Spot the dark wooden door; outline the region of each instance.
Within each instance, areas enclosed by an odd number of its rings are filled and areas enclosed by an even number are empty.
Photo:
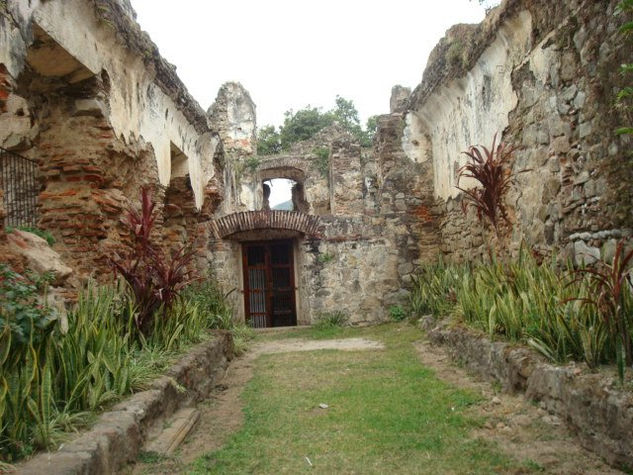
[[[247,323],[253,327],[260,328],[296,325],[296,311],[292,241],[266,241],[262,242],[243,243],[243,252],[244,288],[246,316]]]

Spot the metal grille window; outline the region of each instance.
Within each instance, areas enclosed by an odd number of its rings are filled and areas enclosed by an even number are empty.
[[[4,226],[20,226],[35,227],[37,220],[37,198],[39,193],[38,170],[38,165],[36,161],[4,149],[0,148],[0,188],[4,192],[3,200],[6,213]]]

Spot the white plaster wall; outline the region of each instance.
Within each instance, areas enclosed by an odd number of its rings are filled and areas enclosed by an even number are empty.
[[[511,82],[511,73],[514,67],[522,61],[531,48],[530,39],[532,25],[530,12],[524,11],[504,23],[494,40],[465,77],[453,80],[438,88],[425,102],[420,109],[409,113],[404,136],[406,141],[403,145],[405,151],[412,160],[419,162],[429,155],[429,146],[433,158],[434,172],[434,191],[436,196],[445,199],[458,195],[457,182],[457,170],[467,161],[463,152],[471,145],[483,145],[490,147],[494,134],[499,136],[508,125],[508,114],[516,107],[518,99]],[[474,184],[462,179],[459,186],[470,187]],[[425,132],[430,137],[430,146],[424,139]],[[412,140],[417,140],[419,145],[412,144]]]
[[[177,108],[175,102],[153,83],[153,72],[147,70],[141,58],[129,52],[110,26],[96,19],[93,5],[81,0],[51,0],[44,2],[33,0],[30,7],[23,0],[8,0],[9,9],[22,17],[25,25],[32,19],[68,52],[93,73],[98,74],[103,70],[107,70],[111,83],[109,120],[117,136],[129,142],[141,137],[152,145],[157,162],[160,182],[165,186],[169,184],[171,173],[170,141],[174,143],[188,158],[188,167],[197,207],[202,205],[204,187],[215,172],[211,162],[218,142],[210,133],[200,135]],[[0,30],[0,62],[4,63],[12,76],[17,77],[23,67],[27,46],[17,30]]]

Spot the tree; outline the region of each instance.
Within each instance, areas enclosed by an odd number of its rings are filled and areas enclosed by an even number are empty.
[[[279,153],[282,151],[280,135],[275,126],[271,125],[267,125],[259,129],[257,139],[258,155],[269,155]]]
[[[292,144],[298,142],[309,139],[322,129],[334,123],[334,118],[331,112],[322,113],[319,108],[309,106],[296,112],[290,110],[285,113],[284,123],[280,129],[281,146],[285,150],[289,149]]]
[[[268,125],[261,128],[258,134],[258,155],[267,155],[279,153],[283,150],[288,150],[292,144],[309,139],[325,127],[337,123],[360,141],[361,146],[366,147],[371,146],[376,126],[376,116],[369,117],[366,130],[361,127],[358,112],[352,101],[337,95],[334,109],[322,113],[320,108],[308,106],[296,112],[292,110],[286,111],[283,125],[277,131],[274,125]]]

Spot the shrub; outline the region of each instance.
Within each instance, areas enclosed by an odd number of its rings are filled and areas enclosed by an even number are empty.
[[[349,319],[348,315],[341,311],[336,311],[332,312],[323,312],[318,315],[315,324],[312,326],[318,329],[325,329],[341,327],[347,325]]]
[[[400,305],[394,305],[389,308],[389,310],[390,318],[395,321],[400,321],[404,320],[407,316],[407,314],[404,310]]]
[[[418,269],[416,274],[413,278],[413,291],[410,296],[409,301],[409,305],[414,316],[420,317],[426,314],[430,313],[437,317],[445,315],[451,312],[455,306],[456,302],[456,290],[461,281],[461,277],[466,268],[446,264],[440,259],[438,263],[424,266]]]
[[[10,461],[30,453],[34,446],[47,447],[50,437],[50,424],[52,375],[48,355],[52,342],[51,336],[56,318],[54,311],[45,304],[45,287],[48,277],[23,276],[15,272],[5,265],[0,265],[0,460]]]
[[[137,332],[147,337],[152,331],[155,313],[160,309],[164,318],[168,317],[171,308],[182,289],[193,280],[189,268],[193,258],[193,252],[184,246],[174,250],[168,258],[158,244],[153,241],[152,233],[156,218],[155,205],[147,188],[143,188],[141,194],[141,208],[140,212],[130,208],[123,222],[129,230],[132,241],[128,246],[123,256],[116,255],[108,259],[116,273],[122,276],[130,287],[137,309],[134,321]]]
[[[169,364],[176,352],[202,340],[216,320],[209,317],[204,308],[229,309],[223,295],[212,286],[201,283],[200,287],[212,291],[206,306],[183,299],[176,299],[165,317],[161,308],[153,316],[152,333],[146,337],[141,334],[136,340],[135,305],[128,297],[124,286],[99,285],[89,284],[80,294],[77,304],[67,315],[67,326],[56,320],[53,313],[40,303],[42,285],[2,267],[0,282],[0,457],[0,463],[18,459],[39,448],[50,448],[63,436],[63,432],[85,425],[90,415],[134,391],[146,389],[151,381]],[[243,351],[249,330],[233,330],[241,339],[237,344]]]
[[[233,318],[233,309],[228,303],[227,299],[231,292],[223,294],[217,282],[213,276],[209,276],[205,279],[191,284],[183,293],[183,298],[191,305],[195,305],[205,318],[207,327],[217,329],[232,329],[234,325]]]
[[[588,278],[588,284],[584,298],[580,297],[581,302],[592,305],[603,320],[610,337],[611,341],[615,342],[616,354],[616,360],[621,383],[624,378],[624,367],[633,364],[633,343],[632,339],[633,323],[633,296],[631,290],[633,283],[630,266],[633,256],[633,249],[626,252],[624,251],[625,241],[621,240],[617,245],[612,264],[602,262],[595,268],[582,268],[576,271],[577,279]]]
[[[330,152],[329,148],[323,147],[318,147],[312,150],[316,157],[316,166],[322,177],[327,178],[329,177],[329,158]]]
[[[497,233],[500,219],[510,223],[504,201],[504,197],[515,179],[509,166],[514,150],[502,142],[496,145],[496,134],[490,149],[483,146],[471,146],[468,151],[462,153],[468,156],[469,161],[459,169],[458,173],[458,189],[465,193],[464,212],[468,206],[473,206],[477,212],[478,219],[482,221],[486,217]],[[472,178],[478,182],[480,186],[467,189],[461,188],[459,182],[463,177]]]
[[[591,368],[606,362],[614,362],[617,341],[609,329],[605,320],[589,305],[584,305],[577,297],[587,295],[593,287],[593,295],[598,295],[588,276],[584,275],[570,280],[571,264],[561,272],[554,258],[541,262],[523,249],[517,259],[506,264],[494,260],[489,264],[472,267],[453,265],[432,265],[424,267],[416,279],[411,298],[413,311],[430,311],[437,315],[450,312],[471,326],[486,332],[493,338],[501,336],[512,341],[521,341],[531,346],[553,361],[584,360]],[[631,302],[629,290],[626,302]]]

